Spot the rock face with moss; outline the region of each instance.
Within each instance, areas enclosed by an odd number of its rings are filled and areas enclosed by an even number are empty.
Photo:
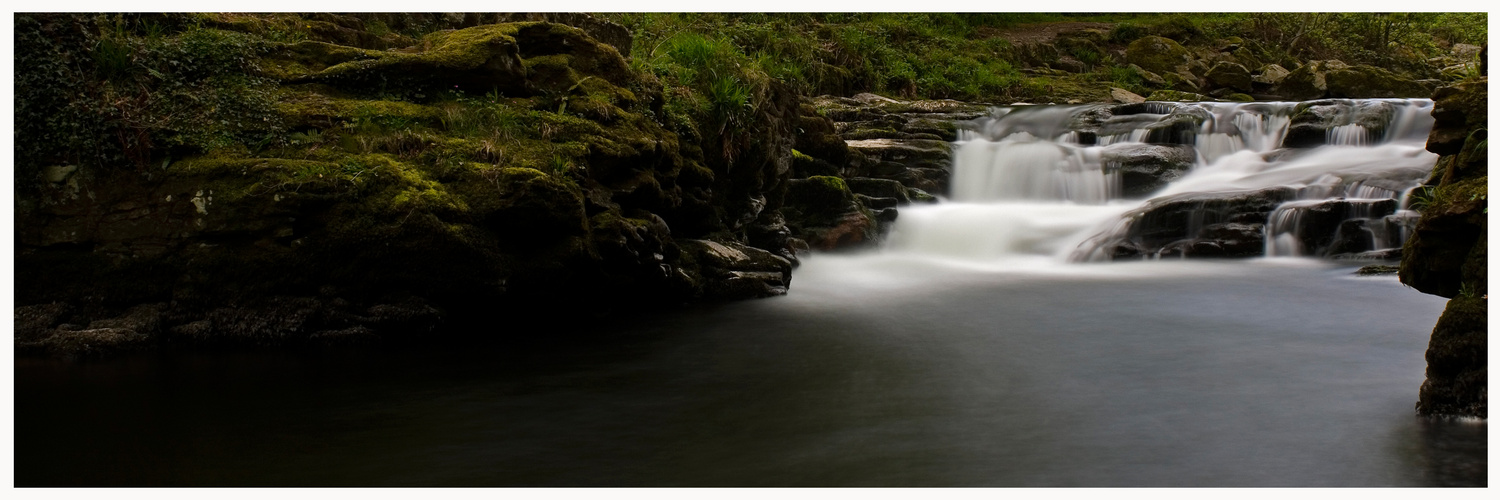
[[[1428,364],[1426,381],[1421,385],[1418,414],[1487,417],[1487,78],[1480,78],[1437,90],[1434,96],[1434,125],[1426,149],[1441,156],[1427,185],[1419,195],[1423,213],[1412,236],[1406,242],[1399,275],[1401,282],[1426,293],[1451,298],[1433,331],[1426,355]]]
[[[784,229],[776,229],[791,163],[797,110],[795,95],[773,83],[761,88],[752,131],[679,136],[651,117],[664,115],[661,82],[632,68],[615,48],[572,26],[543,22],[518,22],[436,31],[394,51],[341,44],[385,41],[348,36],[264,43],[255,60],[261,77],[274,80],[275,121],[285,127],[287,138],[251,147],[148,149],[146,167],[81,166],[64,158],[27,168],[17,182],[17,263],[18,345],[23,351],[86,354],[164,344],[323,345],[417,336],[445,327],[450,332],[508,314],[552,314],[586,318],[695,300],[762,297],[786,292],[793,257]]]

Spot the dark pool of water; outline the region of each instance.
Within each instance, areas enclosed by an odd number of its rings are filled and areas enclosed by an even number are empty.
[[[1349,269],[1322,264],[1172,263],[1115,264],[1072,272],[1031,273],[968,269],[874,257],[820,257],[799,268],[790,296],[699,309],[635,321],[582,337],[549,331],[544,317],[528,328],[547,340],[528,345],[402,353],[150,355],[92,363],[19,360],[15,372],[15,479],[17,485],[643,486],[1399,486],[1486,485],[1487,429],[1483,422],[1428,421],[1412,414],[1425,364],[1422,352],[1444,300],[1403,287],[1392,278],[1352,278]],[[513,325],[532,318],[496,318]]]

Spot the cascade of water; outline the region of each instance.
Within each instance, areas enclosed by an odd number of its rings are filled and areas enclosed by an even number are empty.
[[[1352,123],[1333,127],[1327,132],[1327,143],[1331,145],[1362,146],[1366,145],[1370,143],[1370,133],[1361,125]]]
[[[1251,255],[1294,256],[1331,252],[1329,238],[1340,251],[1368,243],[1370,250],[1400,248],[1416,213],[1406,209],[1408,192],[1425,178],[1437,158],[1422,147],[1431,124],[1431,100],[1349,100],[1343,105],[1390,109],[1388,124],[1370,128],[1352,123],[1328,128],[1328,146],[1299,149],[1282,148],[1297,103],[1147,103],[1138,105],[1032,106],[1000,109],[959,133],[950,185],[951,202],[927,207],[905,207],[887,243],[888,250],[992,261],[1020,255],[1049,257],[1054,260],[1107,260],[1132,256],[1182,256],[1217,251],[1237,257],[1252,243]],[[1160,182],[1146,200],[1122,200],[1122,183]],[[1192,164],[1173,167],[1168,159],[1176,148],[1187,148]],[[1306,226],[1310,211],[1318,211],[1318,225]],[[1347,224],[1328,219],[1330,213],[1342,214]],[[1331,225],[1336,234],[1316,236]],[[1386,200],[1379,214],[1370,210]],[[1308,249],[1309,237],[1320,242]]]
[[[956,160],[952,181],[952,198],[957,201],[1057,200],[1097,204],[1106,200],[1109,190],[1104,173],[1095,153],[1065,144],[1039,140],[1025,132],[1017,132],[997,142],[977,138],[961,145],[954,155]]]

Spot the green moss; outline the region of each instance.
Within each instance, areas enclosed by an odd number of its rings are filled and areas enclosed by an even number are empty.
[[[1173,73],[1176,67],[1187,63],[1189,52],[1177,42],[1167,38],[1156,36],[1146,36],[1131,42],[1126,51],[1126,61],[1130,64],[1135,64],[1148,71],[1160,74]]]
[[[1206,101],[1215,101],[1213,98],[1199,94],[1169,90],[1158,90],[1145,97],[1147,101],[1193,102]]]
[[[809,180],[821,183],[828,189],[847,192],[848,188],[847,185],[842,178],[833,176],[814,176],[807,179]]]
[[[496,47],[513,47],[517,44],[514,36],[521,27],[535,23],[510,23],[478,26],[459,30],[435,32],[424,37],[421,43],[422,52],[414,54],[392,53],[392,63],[401,63],[417,61],[442,68],[465,69],[477,67],[487,62]]]

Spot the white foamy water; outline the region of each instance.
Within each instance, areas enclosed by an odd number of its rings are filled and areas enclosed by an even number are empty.
[[[949,201],[935,206],[904,206],[884,249],[887,253],[947,260],[967,260],[995,266],[1027,267],[1061,265],[1077,254],[1107,259],[1107,253],[1079,247],[1120,241],[1131,229],[1133,215],[1153,201],[1212,193],[1248,193],[1285,186],[1297,194],[1265,222],[1266,256],[1306,256],[1312,253],[1293,235],[1300,234],[1299,209],[1327,200],[1355,198],[1372,202],[1391,198],[1404,206],[1404,197],[1428,175],[1437,157],[1423,148],[1431,123],[1431,100],[1384,100],[1343,101],[1349,110],[1385,110],[1387,120],[1378,133],[1354,122],[1328,128],[1326,146],[1295,149],[1282,148],[1297,103],[1201,103],[1179,107],[1154,103],[1132,109],[1136,114],[1110,116],[1102,124],[1088,120],[1098,116],[1098,106],[1055,106],[999,109],[993,118],[962,134],[955,150]],[[1196,160],[1187,171],[1143,199],[1122,199],[1122,177],[1115,166],[1101,159],[1110,147],[1116,153],[1162,141],[1168,146],[1192,148]],[[1407,232],[1403,225],[1412,215],[1401,213],[1366,223],[1378,249],[1399,247]],[[1163,127],[1190,115],[1200,123],[1196,134]]]

